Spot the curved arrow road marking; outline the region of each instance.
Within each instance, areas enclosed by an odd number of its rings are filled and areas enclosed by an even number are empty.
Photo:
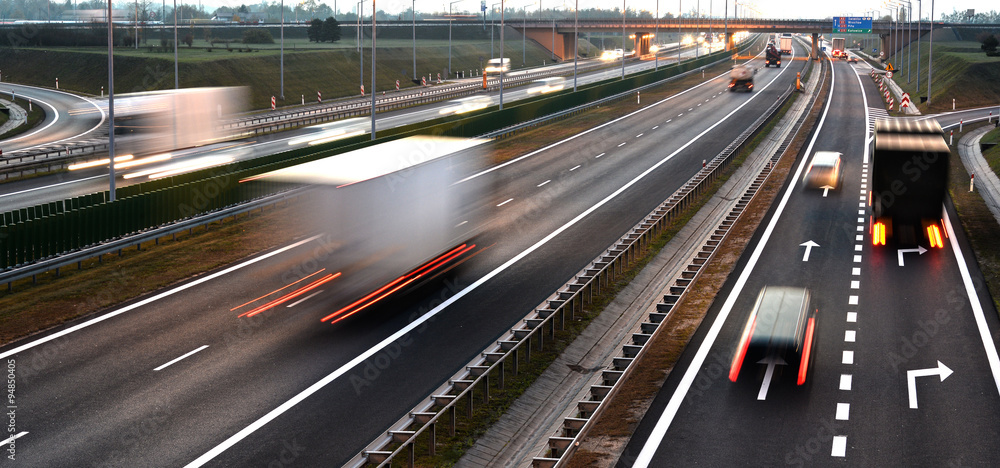
[[[904,266],[904,262],[903,255],[905,253],[910,253],[915,252],[921,255],[928,251],[924,248],[922,246],[918,246],[918,248],[912,249],[898,249],[898,263],[900,267]]]
[[[909,407],[912,409],[917,409],[918,407],[915,383],[916,377],[921,377],[939,375],[942,382],[954,372],[952,370],[939,361],[937,361],[938,367],[925,369],[911,370],[907,370],[907,378],[909,402]]]

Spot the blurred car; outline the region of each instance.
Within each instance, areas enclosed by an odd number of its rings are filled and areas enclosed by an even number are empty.
[[[814,155],[804,177],[803,181],[806,187],[819,189],[828,187],[832,189],[838,189],[842,175],[841,165],[842,163],[842,153],[829,151],[817,151]]]
[[[499,58],[495,58],[489,60],[484,70],[486,74],[487,73],[500,73],[501,71],[505,72],[509,70],[510,64],[510,58],[505,58],[501,59]]]
[[[544,94],[563,90],[565,86],[565,77],[550,77],[533,81],[527,92],[529,94]]]
[[[442,115],[457,114],[466,113],[486,108],[493,104],[490,96],[480,95],[477,96],[470,96],[452,100],[448,102],[446,107],[442,108],[438,113]]]
[[[732,362],[729,377],[732,382],[736,382],[744,362],[773,365],[789,366],[796,371],[798,386],[805,383],[811,358],[811,351],[816,323],[816,315],[811,308],[809,290],[803,288],[766,286],[761,290],[745,325]]]
[[[851,56],[848,58],[848,62],[851,63],[856,63],[858,62],[858,58],[855,56]]]

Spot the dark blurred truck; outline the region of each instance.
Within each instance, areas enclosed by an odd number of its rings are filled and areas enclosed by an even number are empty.
[[[873,145],[871,188],[869,195],[869,203],[872,209],[872,245],[886,245],[887,238],[902,246],[913,246],[928,241],[931,247],[943,247],[941,222],[944,197],[947,189],[950,151],[939,123],[934,119],[920,120],[897,118],[876,121]]]
[[[728,87],[729,91],[732,92],[739,90],[744,90],[748,92],[752,92],[753,86],[753,77],[756,71],[751,67],[743,65],[739,65],[732,69],[730,75],[731,81]]]
[[[767,47],[765,51],[765,68],[773,65],[780,68],[781,62],[781,54],[772,42]]]

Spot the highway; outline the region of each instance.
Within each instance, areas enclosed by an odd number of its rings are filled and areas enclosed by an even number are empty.
[[[259,157],[309,145],[309,141],[318,139],[339,128],[353,132],[368,133],[370,129],[370,118],[362,117],[308,127],[254,138],[171,151],[155,151],[149,154],[137,155],[136,159],[153,158],[168,154],[170,159],[117,170],[116,187],[122,187],[148,180],[162,170],[187,164],[200,167]],[[108,190],[108,166],[104,165],[0,184],[0,205],[6,211]],[[408,109],[376,114],[376,130],[382,130],[439,118],[446,109],[456,107],[450,100]],[[79,98],[67,98],[68,94],[30,87],[19,87],[24,91],[48,98],[50,94],[63,98],[60,116],[63,122],[70,121],[74,124],[66,127],[72,132],[80,126],[93,128],[94,113],[81,113],[75,116],[63,115],[73,103],[80,102]],[[620,76],[621,68],[613,67],[578,76],[578,86]],[[528,92],[533,86],[529,85],[503,91],[505,104],[537,95]],[[36,143],[54,141],[65,138],[65,132],[54,133],[46,131],[27,139]],[[654,68],[656,64],[651,60],[626,63],[626,74]],[[548,67],[559,72],[572,72],[572,63],[564,63]],[[499,93],[492,93],[484,105],[499,105]],[[660,58],[660,66],[676,61],[676,55]],[[684,58],[694,57],[696,51],[690,50],[682,53]],[[563,84],[572,89],[572,75]],[[9,143],[0,142],[6,150]],[[514,71],[513,76],[526,72]],[[17,146],[11,146],[8,155]]]
[[[757,234],[748,246],[702,324],[634,434],[617,466],[984,466],[996,463],[995,441],[1000,433],[993,417],[1000,409],[1000,366],[994,340],[1000,330],[996,312],[952,208],[948,205],[943,218],[948,230],[944,248],[900,249],[892,245],[873,248],[869,234],[867,121],[877,116],[882,104],[866,68],[835,61],[831,102],[807,154],[824,150],[844,153],[845,171],[842,187],[825,195],[819,190],[805,190],[800,183],[807,159],[801,158]],[[812,292],[812,308],[818,310],[813,362],[806,385],[796,386],[793,372],[782,373],[780,364],[773,380],[767,381],[764,365],[746,362],[736,384],[727,378],[739,339],[758,292],[765,285],[806,287]]]
[[[32,130],[0,142],[0,148],[8,155],[14,151],[31,149],[87,137],[100,129],[105,122],[105,116],[100,113],[77,117],[70,112],[74,107],[91,105],[98,109],[95,101],[62,91],[6,83],[0,83],[0,92],[9,98],[11,92],[20,97],[30,97],[36,105],[41,105],[45,110],[45,119]]]
[[[662,101],[638,106],[635,112],[496,167],[485,175],[468,166],[466,178],[493,178],[491,193],[479,202],[489,218],[485,232],[477,238],[478,256],[435,284],[331,327],[319,321],[330,309],[331,288],[249,318],[238,317],[241,304],[262,304],[274,292],[310,274],[337,252],[326,249],[308,232],[297,242],[199,277],[0,349],[2,359],[15,358],[20,368],[18,420],[18,456],[27,466],[77,466],[82,463],[112,466],[233,466],[266,465],[273,460],[311,466],[344,463],[556,289],[697,172],[703,160],[719,152],[789,86],[804,60],[779,69],[760,69],[754,93],[727,93],[728,75],[706,78],[706,82]],[[129,288],[128,270],[111,274],[107,288]]]

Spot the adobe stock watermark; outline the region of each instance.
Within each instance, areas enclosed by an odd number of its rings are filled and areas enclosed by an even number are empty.
[[[820,419],[815,434],[804,442],[796,445],[793,450],[786,453],[784,460],[787,465],[805,466],[809,466],[815,463],[814,458],[821,453],[829,451],[834,436],[842,434],[843,424],[834,419]]]
[[[305,450],[305,447],[299,445],[295,439],[289,440],[281,440],[281,446],[276,457],[269,462],[267,466],[269,468],[281,468],[293,466],[295,462]]]
[[[928,345],[931,341],[944,327],[951,319],[951,313],[960,311],[965,307],[966,299],[953,289],[947,293],[946,300],[950,307],[949,309],[940,308],[936,310],[933,317],[928,320],[916,320],[918,329],[908,336],[900,336],[898,351],[890,351],[888,355],[889,361],[896,372],[901,372],[901,365],[906,364],[915,357],[920,349]]]
[[[365,360],[364,364],[356,367],[349,379],[352,386],[357,396],[360,396],[363,390],[372,386],[385,370],[389,369],[394,361],[402,355],[404,349],[414,343],[414,335],[425,333],[430,323],[436,320],[438,316],[433,316],[409,333],[405,335],[371,357]],[[444,279],[445,287],[441,289],[439,296],[431,300],[426,304],[419,307],[417,311],[411,314],[408,321],[411,323],[435,308],[463,289],[456,280]]]
[[[2,432],[6,435],[5,439],[9,437],[10,439],[5,448],[6,458],[12,461],[16,461],[17,410],[17,368],[16,359],[9,357],[6,361],[6,386],[4,392],[4,419],[6,430]]]
[[[728,371],[731,364],[730,362],[731,356],[721,352],[712,352],[703,369],[697,375],[692,385],[685,396],[686,404],[694,404],[693,398],[704,396],[705,392],[711,388],[716,382],[728,376]]]

